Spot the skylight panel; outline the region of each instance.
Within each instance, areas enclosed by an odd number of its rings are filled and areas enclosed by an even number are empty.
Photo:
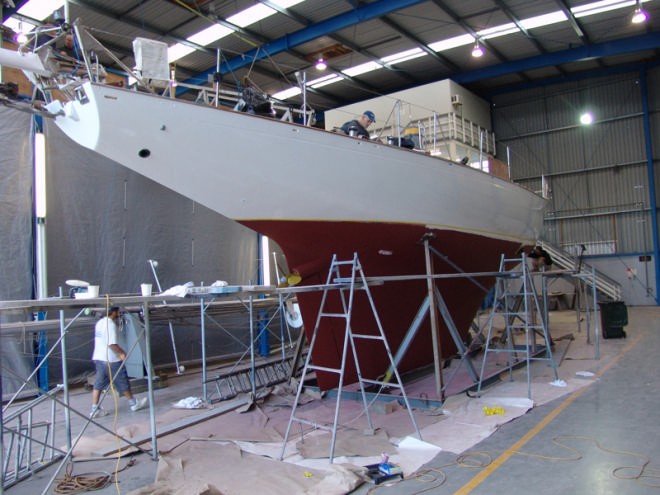
[[[374,61],[372,61],[350,68],[344,70],[341,72],[350,77],[353,77],[382,68],[382,65]]]
[[[9,17],[3,24],[11,29],[16,33],[27,33],[33,30],[36,26],[33,24],[25,21],[21,21],[13,17]]]
[[[285,90],[279,92],[272,95],[273,98],[280,100],[285,100],[292,97],[299,95],[302,92],[300,88],[296,87],[292,87]]]
[[[418,58],[427,54],[420,48],[415,48],[408,50],[384,57],[380,59],[383,62],[389,64],[394,64]]]
[[[525,19],[519,21],[521,26],[526,29],[532,29],[557,23],[562,22],[568,20],[566,14],[562,11],[557,11],[537,16]]]
[[[276,13],[276,11],[264,4],[258,3],[228,18],[227,21],[239,27],[246,27],[270,16]]]
[[[303,2],[305,0],[271,0],[271,3],[283,8],[289,8]]]
[[[326,78],[320,78],[325,80],[320,81],[313,81],[307,84],[311,87],[317,89],[343,80],[343,78],[339,76],[335,75],[330,76],[332,77]]]
[[[232,33],[234,31],[226,27],[219,24],[213,24],[213,25],[187,38],[187,40],[202,46],[205,46]]]
[[[458,47],[472,44],[475,42],[475,38],[470,34],[461,35],[429,44],[428,47],[437,52],[443,51]]]
[[[479,40],[485,40],[502,36],[519,32],[519,28],[513,23],[509,23],[497,26],[478,31],[477,33]]]
[[[168,63],[173,62],[195,51],[195,48],[178,43],[169,47],[168,48]]]
[[[18,11],[18,13],[34,19],[42,21],[51,15],[56,10],[60,9],[64,4],[64,0],[30,0],[21,7]]]
[[[621,8],[634,6],[636,4],[636,0],[603,0],[571,8],[571,11],[576,18],[579,18],[613,10]]]

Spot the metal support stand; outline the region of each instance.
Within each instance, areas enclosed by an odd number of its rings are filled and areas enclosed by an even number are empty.
[[[302,376],[305,377],[308,371],[318,371],[338,374],[338,385],[334,419],[332,426],[321,425],[296,416],[296,412],[304,385],[304,379],[300,382],[285,435],[282,450],[279,459],[282,460],[293,422],[304,424],[331,432],[331,439],[329,457],[330,463],[333,462],[342,391],[344,384],[344,374],[350,346],[353,357],[365,413],[370,430],[374,430],[369,410],[365,388],[365,384],[369,384],[400,389],[401,394],[418,437],[421,439],[421,434],[417,425],[404,389],[402,381],[394,364],[394,360],[358,257],[356,252],[352,260],[344,261],[338,261],[335,255],[333,256],[309,348],[309,352],[305,361]],[[345,328],[341,364],[340,368],[331,368],[311,364],[311,358],[319,331],[320,321],[325,318],[337,318],[345,321]],[[397,383],[389,383],[382,381],[362,378],[355,340],[380,341],[384,346],[390,361]],[[362,289],[368,299],[379,331],[378,335],[354,333],[351,324],[351,320],[354,297],[356,289]],[[343,312],[338,313],[326,312],[326,301],[329,290],[339,289]],[[350,267],[350,277],[344,278],[341,274],[341,267]],[[337,286],[336,284],[347,284],[348,287]]]

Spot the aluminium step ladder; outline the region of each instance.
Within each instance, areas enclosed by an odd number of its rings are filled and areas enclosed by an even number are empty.
[[[559,380],[557,369],[551,350],[552,344],[536,291],[533,279],[529,271],[524,253],[521,258],[515,258],[507,259],[502,255],[496,283],[495,295],[492,309],[488,324],[488,331],[477,392],[477,396],[480,396],[489,353],[507,353],[509,357],[507,364],[510,380],[512,380],[512,371],[514,366],[524,361],[527,369],[528,399],[531,399],[531,361],[540,360],[548,361],[548,365],[553,368],[555,380]],[[493,341],[492,336],[494,319],[498,314],[504,318],[505,323],[504,348],[493,348]],[[516,346],[514,340],[514,332],[524,332],[525,342],[523,347]],[[542,336],[544,343],[540,345],[536,343],[536,336]],[[513,281],[520,281],[520,288],[515,290]],[[546,357],[537,357],[544,353]],[[519,265],[520,271],[514,269]],[[503,308],[498,313],[498,307]]]
[[[320,371],[338,374],[338,384],[333,425],[323,425],[295,416],[304,384],[304,379],[300,381],[283,443],[282,451],[279,460],[283,459],[292,424],[295,422],[331,432],[329,463],[333,462],[345,370],[349,352],[349,346],[353,357],[365,413],[370,431],[374,429],[370,414],[365,387],[366,384],[399,389],[417,435],[421,439],[421,434],[417,425],[400,376],[397,369],[364,274],[356,252],[352,260],[338,262],[336,254],[333,256],[326,283],[323,290],[320,306],[304,366],[302,376],[305,377],[309,371]],[[333,368],[311,364],[311,359],[322,319],[339,319],[345,321],[345,327],[340,368]],[[396,382],[367,379],[362,376],[356,347],[355,340],[370,340],[380,342],[384,345]],[[356,333],[352,327],[351,319],[356,289],[363,290],[369,302],[378,330],[378,334],[366,334]],[[326,311],[327,296],[330,290],[339,290],[342,312],[334,313]],[[341,268],[350,269],[349,277],[342,277]]]
[[[290,356],[280,360],[267,362],[254,367],[254,376],[251,367],[247,367],[240,369],[236,369],[227,373],[220,373],[210,381],[215,382],[217,397],[208,401],[211,402],[227,400],[236,397],[238,394],[252,392],[254,379],[254,389],[261,389],[288,381],[291,377],[297,375],[296,363],[298,361],[296,356]]]

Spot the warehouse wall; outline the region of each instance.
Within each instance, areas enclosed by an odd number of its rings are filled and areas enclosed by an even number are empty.
[[[653,214],[658,202],[652,203],[652,188],[657,199],[659,190],[660,114],[660,69],[656,67],[646,72],[635,71],[532,88],[498,95],[493,98],[493,121],[498,143],[498,156],[506,157],[508,148],[513,179],[539,192],[542,187],[542,175],[547,181],[552,195],[545,216],[544,239],[569,251],[583,243],[587,248],[585,259],[622,284],[627,304],[657,304],[656,265],[657,243],[654,239]],[[654,184],[649,181],[649,160],[644,123],[643,77],[648,89],[648,113],[652,140]],[[594,123],[588,127],[579,123],[579,115],[587,109],[594,114]]]

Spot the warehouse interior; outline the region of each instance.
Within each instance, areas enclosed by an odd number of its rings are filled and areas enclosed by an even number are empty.
[[[153,87],[169,99],[219,106],[244,114],[268,100],[266,117],[337,134],[343,123],[372,111],[371,143],[412,149],[503,178],[545,198],[541,228],[535,239],[555,260],[543,273],[530,273],[523,255],[520,287],[506,288],[489,267],[490,286],[468,330],[477,337],[454,355],[442,355],[421,374],[401,375],[402,400],[383,401],[379,391],[367,408],[354,382],[340,392],[302,385],[300,372],[314,366],[307,352],[315,315],[301,319],[295,302],[309,297],[286,255],[288,248],[200,202],[73,141],[41,103],[50,99],[6,59],[0,57],[0,187],[1,207],[0,362],[3,432],[1,493],[48,493],[66,473],[112,472],[97,493],[247,493],[260,488],[270,493],[496,493],[528,486],[533,475],[544,494],[560,476],[563,489],[577,493],[647,493],[658,489],[658,433],[647,423],[659,388],[653,374],[658,325],[660,250],[658,213],[660,128],[659,0],[373,0],[127,0],[115,3],[86,0],[2,0],[2,48],[17,50],[19,33],[44,30],[56,50],[66,50],[65,33],[74,33],[73,59],[88,57],[105,68],[108,85],[138,91],[126,70],[146,67],[151,40],[166,51],[165,75]],[[94,324],[115,303],[122,306],[123,326],[136,343],[125,361],[136,395],[149,397],[150,410],[131,413],[109,393],[103,407],[118,414],[88,422]],[[541,324],[524,323],[555,355],[522,365],[484,380],[492,332],[514,326],[492,300],[510,293],[529,294]],[[274,162],[288,144],[245,135],[245,143],[229,142],[192,119],[181,123],[190,131],[178,145],[188,157],[181,166],[199,184],[205,183],[204,146],[214,144],[218,163],[228,156],[261,154]],[[273,173],[271,191],[279,204],[300,202],[308,196],[284,170]],[[39,188],[35,174],[37,135],[45,136],[47,214],[34,210]],[[448,299],[447,310],[438,302],[437,312],[454,340],[468,328],[451,328],[455,298],[429,290],[429,301]],[[618,318],[624,310],[627,339],[606,338],[607,317]],[[305,421],[331,424],[331,439],[300,435]],[[279,384],[259,382],[254,363],[266,374],[287,363]],[[247,376],[244,386],[226,391],[227,376]],[[334,265],[330,259],[318,269],[320,285]],[[475,258],[481,246],[463,245],[466,254]],[[312,296],[322,307],[327,287]],[[297,448],[309,457],[290,463]],[[611,451],[625,459],[596,459]],[[358,431],[363,448],[348,443]],[[477,338],[482,338],[480,353],[470,353]],[[108,49],[88,50],[91,39]],[[202,399],[193,407],[179,402],[185,399]],[[426,308],[431,328],[437,311]],[[100,291],[85,302],[90,286]],[[529,275],[534,290],[522,288]],[[305,419],[295,418],[299,402]],[[424,243],[426,255],[439,253]]]

